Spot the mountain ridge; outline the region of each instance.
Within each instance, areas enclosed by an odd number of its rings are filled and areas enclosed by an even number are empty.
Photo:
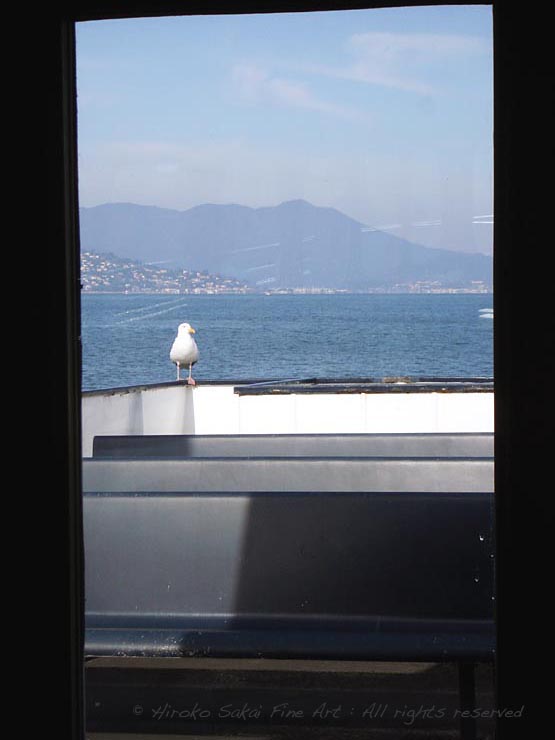
[[[182,210],[128,203],[109,203],[80,209],[82,251],[109,252],[145,262],[164,260],[178,267],[230,275],[246,282],[255,288],[327,288],[343,290],[361,290],[422,282],[437,282],[446,287],[465,287],[473,283],[492,284],[492,259],[485,255],[452,251],[422,246],[364,224],[330,207],[316,206],[303,199],[295,199],[272,206],[251,207],[239,204],[201,204]]]

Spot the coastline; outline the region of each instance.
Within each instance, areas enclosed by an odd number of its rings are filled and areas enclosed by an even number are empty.
[[[81,295],[129,295],[136,296],[141,295],[172,296],[193,296],[197,295],[208,296],[263,296],[296,295],[300,296],[315,295],[429,295],[493,295],[493,288],[483,289],[449,288],[400,290],[402,289],[388,288],[363,291],[335,290],[331,289],[277,289],[273,291],[258,291],[254,290],[236,291],[190,291],[122,291],[110,290],[102,291],[82,289]]]

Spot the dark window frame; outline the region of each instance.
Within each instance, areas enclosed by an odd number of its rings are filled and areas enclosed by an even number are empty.
[[[495,376],[497,583],[497,707],[526,707],[527,720],[539,719],[550,701],[537,657],[550,637],[544,580],[551,553],[548,507],[553,400],[549,383],[552,367],[551,276],[540,260],[547,246],[546,221],[550,213],[551,193],[542,178],[553,171],[552,131],[554,124],[549,91],[553,85],[547,5],[537,2],[523,4],[494,0],[495,164],[494,338]],[[21,151],[30,154],[35,189],[41,192],[33,220],[26,213],[25,231],[38,247],[33,254],[31,320],[48,328],[48,346],[39,391],[31,394],[30,413],[46,412],[47,428],[37,443],[40,463],[25,463],[33,480],[25,489],[35,495],[24,503],[28,517],[30,505],[43,546],[36,559],[41,567],[46,553],[50,578],[38,578],[29,609],[32,616],[39,602],[47,618],[41,633],[63,669],[57,692],[56,713],[44,713],[39,719],[76,738],[83,737],[83,558],[80,491],[80,327],[74,43],[74,22],[104,18],[230,12],[229,4],[215,0],[185,2],[146,0],[75,0],[66,6],[62,0],[30,13],[30,31],[19,29],[26,42],[25,53],[13,61],[22,77],[18,87],[22,103],[12,108],[19,120],[30,125],[21,138]],[[264,0],[243,2],[234,5],[232,12],[264,12],[400,6],[492,3],[412,2],[296,2]],[[509,719],[498,722],[499,738],[527,736],[521,723]],[[60,552],[54,550],[52,529],[45,532],[43,522],[55,519]],[[52,611],[56,586],[60,595],[59,606]],[[46,667],[43,682],[51,682],[51,665]]]

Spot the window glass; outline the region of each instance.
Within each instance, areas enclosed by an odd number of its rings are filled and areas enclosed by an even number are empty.
[[[493,376],[492,307],[492,28],[490,7],[448,6],[329,12],[130,19],[88,22],[77,25],[80,217],[81,221],[84,390],[171,381],[176,374],[168,352],[180,322],[192,324],[202,356],[194,369],[198,379],[386,377],[390,376],[485,377]]]
[[[393,9],[106,20],[77,23],[77,58],[83,361],[83,499],[85,542],[87,695],[89,729],[94,732],[174,732],[241,727],[295,723],[453,733],[491,735],[494,588],[493,499],[493,151],[492,20],[489,6],[441,6]],[[246,668],[224,661],[236,658],[364,660],[323,679],[295,663],[294,690],[283,691],[283,675],[233,674]],[[201,687],[193,658],[223,660]],[[366,699],[378,686],[387,698],[380,704]],[[168,656],[190,672],[170,671]]]

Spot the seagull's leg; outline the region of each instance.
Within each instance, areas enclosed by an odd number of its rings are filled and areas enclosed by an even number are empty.
[[[181,380],[180,379],[180,363],[178,362],[176,362],[177,374],[177,381]]]
[[[195,381],[192,377],[192,363],[190,363],[189,366],[189,374],[188,381],[187,381],[189,385],[196,385]]]

